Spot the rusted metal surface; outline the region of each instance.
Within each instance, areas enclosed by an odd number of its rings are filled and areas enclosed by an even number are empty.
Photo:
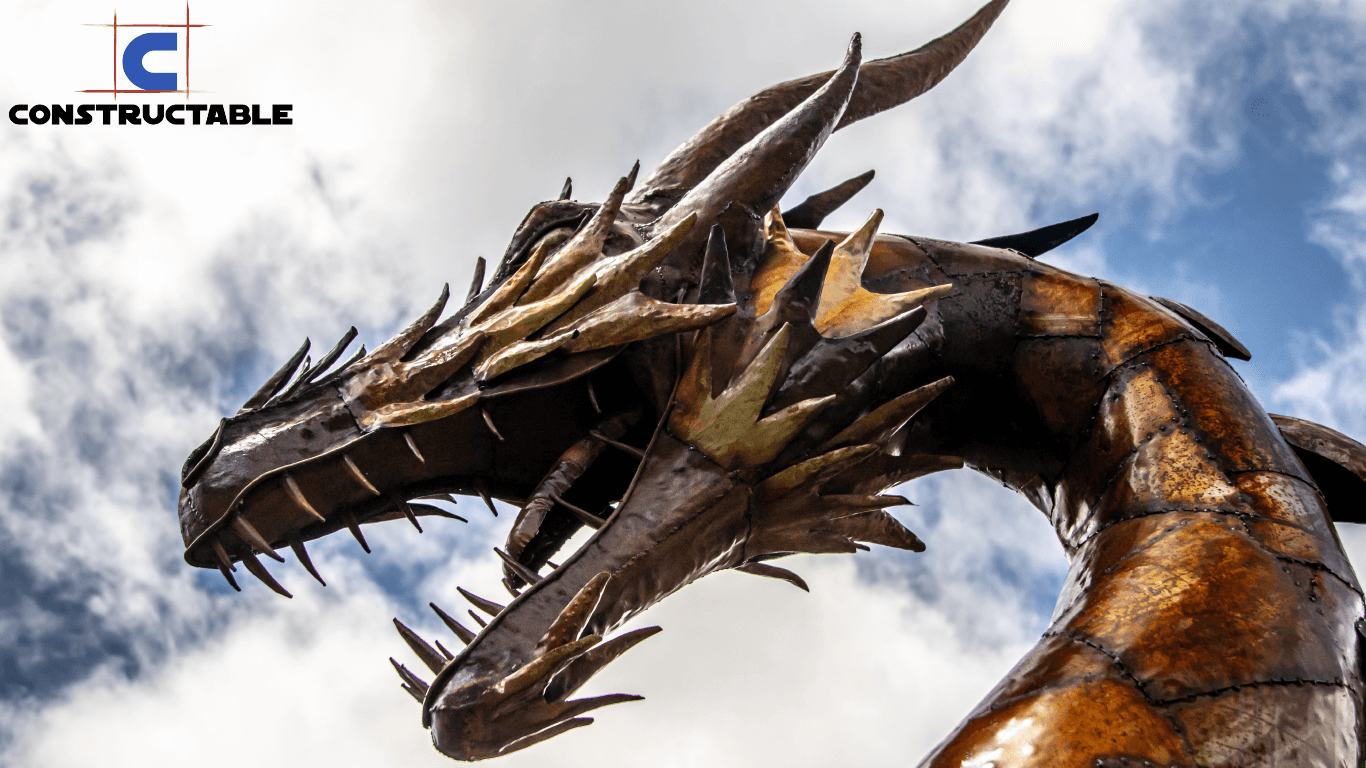
[[[328,373],[355,331],[313,368],[302,350],[185,462],[180,509],[188,563],[233,574],[237,563],[287,597],[258,557],[288,545],[312,574],[303,542],[347,528],[365,548],[362,525],[431,511],[408,500],[454,492],[519,505],[502,557],[508,605],[465,592],[477,632],[433,605],[462,646],[454,654],[396,626],[431,681],[392,661],[440,752],[465,761],[507,754],[592,722],[584,713],[637,697],[570,698],[592,674],[656,630],[605,639],[624,621],[699,578],[725,568],[806,585],[772,560],[796,552],[851,553],[874,544],[919,552],[926,545],[886,510],[906,502],[886,491],[915,476],[968,465],[1016,489],[1051,519],[1072,566],[1049,630],[1037,646],[927,759],[927,766],[1352,766],[1362,762],[1361,589],[1330,522],[1360,518],[1366,447],[1316,425],[1266,414],[1225,360],[1242,346],[1194,310],[1040,264],[1031,258],[1077,234],[1095,218],[968,244],[879,232],[880,210],[853,234],[809,230],[868,182],[864,176],[809,199],[786,221],[775,205],[834,129],[901,103],[938,82],[963,58],[1006,5],[994,0],[961,28],[913,53],[863,65],[857,36],[837,71],[779,85],[751,97],[703,129],[636,186],[634,167],[599,205],[563,199],[533,207],[486,288],[480,263],[466,306],[441,321],[446,296],[394,339]],[[558,552],[585,525],[594,533],[576,552]]]

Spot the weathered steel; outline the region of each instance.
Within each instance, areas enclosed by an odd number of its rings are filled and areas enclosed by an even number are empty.
[[[288,597],[256,558],[288,543],[313,575],[302,542],[366,523],[403,518],[407,500],[450,493],[502,499],[521,508],[500,554],[513,600],[505,606],[460,590],[479,609],[477,634],[432,605],[464,646],[454,657],[397,624],[401,637],[435,675],[430,684],[393,662],[440,752],[464,761],[506,754],[591,722],[583,713],[638,697],[568,698],[598,670],[656,630],[603,639],[624,621],[698,578],[725,568],[807,585],[769,560],[797,552],[850,553],[874,544],[919,552],[925,545],[886,510],[906,501],[885,491],[913,477],[966,464],[1019,491],[1050,518],[1072,565],[1051,626],[1039,644],[927,759],[928,766],[1138,766],[1360,765],[1362,758],[1361,587],[1335,535],[1331,520],[1361,520],[1366,447],[1313,423],[1267,415],[1224,359],[1247,351],[1214,322],[1187,307],[1053,268],[1032,258],[1078,234],[1094,217],[974,244],[878,233],[881,211],[847,236],[788,225],[775,205],[832,130],[923,93],[958,64],[1006,5],[994,0],[957,31],[914,53],[861,65],[857,36],[838,70],[766,89],[723,115],[665,160],[634,193],[634,168],[599,206],[562,199],[537,205],[518,229],[488,288],[479,265],[467,305],[439,323],[447,296],[392,340],[319,380],[344,343],[311,374],[302,350],[187,460],[179,510],[188,563],[232,574],[235,562]],[[867,182],[863,176],[799,205],[794,216],[810,228]],[[549,561],[584,524],[597,529],[583,547]]]

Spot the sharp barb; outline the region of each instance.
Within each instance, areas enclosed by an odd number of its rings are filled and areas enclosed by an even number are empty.
[[[448,661],[454,658],[454,655],[437,639],[434,643],[437,649],[442,655]]]
[[[558,200],[561,201],[565,201],[570,199],[572,194],[572,177],[567,177],[562,187]]]
[[[208,449],[196,464],[182,474],[182,487],[187,488],[192,486],[200,473],[207,468],[217,455],[222,443],[225,429],[228,422],[228,418],[221,418]]]
[[[231,559],[228,554],[220,539],[216,537],[212,539],[212,547],[222,567],[235,572],[235,568],[232,563]]]
[[[586,379],[589,401],[596,414],[602,414],[602,409],[597,398],[591,378]]]
[[[710,230],[706,247],[697,303],[704,304],[730,304],[736,302],[734,287],[724,229],[720,224],[715,224]]]
[[[736,567],[734,570],[745,573],[781,580],[791,584],[805,591],[810,592],[809,586],[801,577],[789,570],[761,562],[755,562]]]
[[[435,494],[431,494],[415,497],[420,500],[432,500],[443,501],[454,505],[458,503],[456,499],[452,495],[444,493],[439,493]]]
[[[595,530],[600,529],[606,521],[583,509],[565,501],[557,493],[551,492],[549,495],[552,500],[569,511],[585,525]]]
[[[494,551],[512,572],[528,584],[535,584],[543,579],[539,575],[504,552],[500,549],[495,547]]]
[[[1024,233],[991,238],[973,242],[977,244],[993,247],[1013,249],[1031,258],[1035,258],[1064,244],[1089,229],[1098,219],[1098,214],[1093,214],[1076,219],[1047,226]]]
[[[423,529],[417,519],[411,506],[406,500],[398,499],[396,503],[400,510],[409,521],[417,530],[419,533],[423,533]]]
[[[569,715],[576,716],[604,707],[622,703],[645,700],[643,696],[627,694],[611,694],[602,696],[565,702],[566,706],[561,716]]]
[[[661,631],[661,627],[655,626],[632,631],[614,638],[590,650],[575,660],[562,672],[554,678],[545,690],[545,698],[550,701],[562,701],[580,688],[598,671],[636,645]]]
[[[390,661],[402,680],[425,697],[429,687],[427,683],[416,676],[404,665],[390,657]]]
[[[310,341],[306,338],[303,344],[285,364],[263,384],[261,388],[246,401],[238,413],[255,409],[264,405],[278,392],[286,385],[305,356],[310,346]]]
[[[323,586],[325,587],[326,583],[315,568],[301,538],[296,534],[290,541],[290,547],[300,562],[309,574]]]
[[[846,203],[872,181],[875,173],[872,169],[832,188],[809,197],[802,203],[782,214],[787,227],[813,230],[818,229],[825,218]]]
[[[484,421],[492,434],[502,443],[505,439],[497,429],[490,414],[486,408],[481,405],[480,411]]]
[[[509,577],[505,576],[500,580],[505,589],[514,599],[521,596],[521,591],[514,585]]]
[[[232,519],[232,527],[248,544],[269,557],[283,563],[284,559],[276,553],[267,541],[241,515],[234,515]]]
[[[353,325],[325,356],[319,361],[318,365],[310,369],[304,379],[311,381],[326,372],[329,367],[337,360],[359,333]]]
[[[467,612],[471,617],[479,626],[481,629],[487,626],[487,622],[479,615],[472,610],[468,610]]]
[[[429,669],[433,673],[439,673],[445,665],[445,660],[442,655],[422,638],[396,618],[393,622],[401,637],[410,648]]]
[[[419,450],[411,435],[406,432],[403,435],[406,445],[419,462],[425,464],[425,458]]]
[[[477,258],[473,279],[466,300],[466,305],[470,304],[479,294],[482,290],[486,267],[486,261],[482,256]]]
[[[377,361],[397,361],[407,353],[436,322],[442,312],[449,297],[449,284],[443,286],[440,297],[430,309],[397,335],[377,348],[371,356]]]
[[[467,519],[463,517],[434,506],[423,504],[416,504],[410,503],[409,507],[416,517],[428,516],[432,516],[456,520],[463,523],[468,523]]]
[[[628,190],[634,187],[640,170],[640,164],[639,160],[636,160],[631,170],[627,176],[627,186]]]
[[[469,601],[473,605],[491,616],[496,616],[506,607],[478,596],[468,591],[461,587],[457,587],[457,591]]]
[[[646,454],[644,450],[612,438],[604,434],[597,430],[593,430],[589,432],[592,437],[606,444],[643,459]]]
[[[284,474],[284,485],[287,493],[295,503],[298,506],[313,517],[320,522],[325,522],[326,518],[318,512],[308,501],[302,492],[296,480],[290,474]]]
[[[451,632],[457,636],[463,643],[468,644],[476,637],[476,633],[467,628],[450,616],[434,603],[429,603],[429,605]]]
[[[370,554],[371,551],[360,529],[360,527],[354,515],[348,511],[342,513],[342,519],[346,526],[360,545],[366,554]]]
[[[524,749],[559,735],[570,730],[592,724],[595,721],[591,718],[575,718],[560,723],[514,742],[500,750],[499,755],[504,755]]]
[[[481,498],[490,510],[494,517],[498,517],[498,512],[491,498],[484,490],[480,489],[478,492]]]
[[[311,363],[311,357],[305,357],[302,367],[298,376],[290,386],[267,402],[265,406],[270,406],[289,399],[303,386],[308,382],[312,368]]]
[[[278,594],[288,598],[292,598],[291,594],[270,574],[253,553],[248,552],[243,556],[241,561],[249,572]]]
[[[220,566],[219,570],[230,585],[235,591],[240,592],[242,591],[240,587],[237,583],[230,570],[221,566]]]
[[[821,300],[827,275],[835,249],[834,241],[827,240],[806,263],[800,267],[777,293],[770,311],[804,310],[814,323]]]
[[[603,571],[588,581],[560,612],[536,646],[536,652],[538,656],[575,640],[579,637],[597,607],[604,589],[610,579],[610,575]]]
[[[347,471],[357,482],[373,495],[377,496],[381,495],[378,489],[372,484],[355,463],[348,455],[343,454],[342,458]]]
[[[364,345],[360,345],[362,346],[349,358],[331,373],[327,375],[318,382],[320,386],[336,379],[351,366],[357,361],[365,357],[366,353],[366,349]]]
[[[420,704],[423,704],[425,697],[415,689],[405,683],[400,686],[407,693],[416,701]]]

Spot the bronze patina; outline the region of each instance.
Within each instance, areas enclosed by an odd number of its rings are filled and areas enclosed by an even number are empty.
[[[885,491],[926,473],[968,465],[1019,491],[1052,520],[1072,567],[1052,623],[1040,643],[925,761],[928,766],[1356,766],[1362,762],[1361,589],[1331,523],[1361,520],[1366,447],[1316,424],[1266,414],[1225,359],[1249,355],[1222,327],[1188,307],[1047,266],[1035,258],[1082,232],[1096,217],[971,244],[880,233],[880,210],[852,234],[821,231],[822,219],[868,184],[870,172],[780,213],[778,202],[833,130],[905,102],[939,83],[968,53],[1007,5],[994,0],[958,29],[909,54],[862,64],[857,35],[838,70],[784,83],[751,96],[701,130],[637,185],[634,168],[599,205],[562,198],[532,208],[486,288],[481,260],[465,306],[441,321],[448,294],[394,339],[329,371],[356,332],[311,366],[303,348],[186,461],[179,509],[188,563],[234,576],[237,564],[288,597],[257,557],[287,546],[316,578],[303,542],[347,528],[365,547],[362,524],[448,513],[413,500],[453,493],[501,499],[521,509],[500,552],[508,605],[465,593],[483,617],[473,629],[435,608],[462,645],[457,653],[397,626],[432,681],[394,662],[440,752],[463,761],[499,756],[592,722],[587,711],[637,697],[570,698],[593,674],[656,629],[603,639],[624,621],[698,578],[725,568],[806,585],[772,561],[790,553],[852,553],[874,543],[918,552],[924,545],[885,510],[905,501]],[[578,551],[556,554],[584,525],[595,531]]]

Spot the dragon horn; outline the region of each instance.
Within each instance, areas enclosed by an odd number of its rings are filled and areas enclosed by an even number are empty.
[[[717,166],[653,225],[653,233],[663,232],[695,213],[706,227],[695,227],[692,239],[702,239],[723,210],[733,202],[761,216],[775,205],[818,151],[840,120],[858,79],[862,37],[856,33],[851,40],[842,66],[816,91],[777,121],[765,128]]]
[[[787,114],[828,80],[832,73],[827,72],[774,85],[749,97],[724,113],[680,146],[656,168],[629,200],[633,204],[645,203],[654,198],[677,198],[697,185],[743,146],[769,126],[775,116]],[[859,83],[837,128],[895,107],[924,93],[944,79],[970,52],[1006,6],[1009,0],[993,0],[957,29],[911,52],[863,64],[859,74]]]
[[[262,387],[247,400],[239,411],[239,414],[262,406],[284,387],[297,369],[310,347],[310,340],[306,338],[304,342],[294,355],[262,385]]]

